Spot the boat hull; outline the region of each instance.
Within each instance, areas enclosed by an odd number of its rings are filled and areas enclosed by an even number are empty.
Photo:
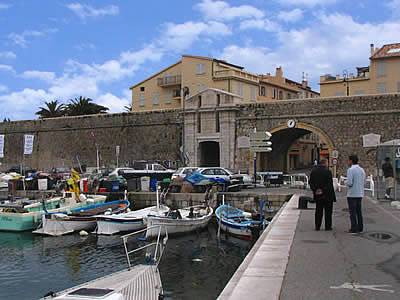
[[[57,218],[53,216],[49,218],[45,215],[43,215],[42,220],[43,224],[42,228],[39,229],[33,232],[35,233],[53,236],[59,236],[83,230],[89,231],[94,229],[96,225],[96,221],[95,217],[79,218],[69,218],[69,220],[62,218]]]
[[[12,231],[16,232],[27,231],[31,231],[39,226],[42,219],[42,217],[45,213],[43,209],[43,205],[40,203],[36,203],[24,207],[28,212],[19,213],[9,212],[0,211],[0,231]],[[58,198],[51,199],[46,202],[46,207],[48,212],[55,213],[64,211],[70,209],[78,208],[86,205],[89,201],[77,203],[71,203],[60,197],[56,197]],[[101,203],[106,200],[106,196],[96,196],[90,199],[91,203]]]
[[[158,236],[159,228],[157,226],[161,225],[161,234],[165,236],[165,231],[167,231],[168,235],[182,233],[186,233],[191,232],[205,228],[208,224],[212,217],[213,210],[210,207],[210,212],[206,215],[204,217],[191,219],[187,218],[179,219],[173,219],[165,217],[149,216],[144,220],[147,226],[146,238],[152,238]]]
[[[168,212],[169,210],[168,206],[161,205],[159,209],[155,206],[133,211],[126,213],[108,216],[101,216],[97,217],[97,228],[96,233],[99,234],[110,235],[115,234],[121,232],[130,232],[135,231],[146,228],[143,218],[147,217],[150,214],[161,216]]]

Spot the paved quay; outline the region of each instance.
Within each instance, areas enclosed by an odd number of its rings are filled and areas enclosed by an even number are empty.
[[[299,194],[310,194],[309,192],[297,190],[295,195],[280,211],[271,227],[263,233],[221,294],[219,299],[381,299],[400,299],[400,210],[393,209],[388,202],[378,202],[368,197],[363,198],[363,207],[365,233],[358,235],[351,235],[347,232],[349,228],[349,219],[345,194],[341,193],[337,194],[338,200],[334,207],[334,231],[314,231],[314,204],[309,204],[308,210],[297,210],[297,203]]]
[[[345,194],[339,194],[338,201],[334,208],[334,228],[332,232],[326,231],[314,231],[314,209],[302,210],[300,216],[281,292],[280,299],[400,299],[400,210],[393,209],[388,202],[379,203],[368,197],[363,198],[364,233],[356,236],[348,234],[349,224],[349,219]],[[387,239],[376,239],[376,237],[382,237]]]

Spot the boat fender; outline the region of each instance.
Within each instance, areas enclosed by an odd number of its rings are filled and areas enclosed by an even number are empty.
[[[81,230],[79,233],[80,236],[88,236],[89,235],[88,232],[84,231],[86,230]]]

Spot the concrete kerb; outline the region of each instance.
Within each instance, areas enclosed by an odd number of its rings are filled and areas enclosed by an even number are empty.
[[[282,206],[270,224],[260,237],[230,280],[217,299],[242,299],[246,298],[255,299],[279,299],[288,262],[290,252],[301,210],[297,210],[299,195],[292,195],[290,200]]]

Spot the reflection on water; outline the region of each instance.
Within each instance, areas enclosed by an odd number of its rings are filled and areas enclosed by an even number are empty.
[[[0,299],[37,299],[49,291],[58,291],[95,278],[126,268],[126,259],[120,236],[101,236],[91,235],[84,237],[75,234],[62,237],[47,237],[35,236],[30,233],[8,233],[0,232]],[[217,242],[215,225],[211,224],[206,230],[194,234],[170,238],[160,265],[160,272],[165,292],[168,299],[215,299],[250,249],[249,242],[222,235],[221,241]],[[131,260],[137,263],[143,260],[143,254]],[[135,240],[129,247],[135,247]]]

